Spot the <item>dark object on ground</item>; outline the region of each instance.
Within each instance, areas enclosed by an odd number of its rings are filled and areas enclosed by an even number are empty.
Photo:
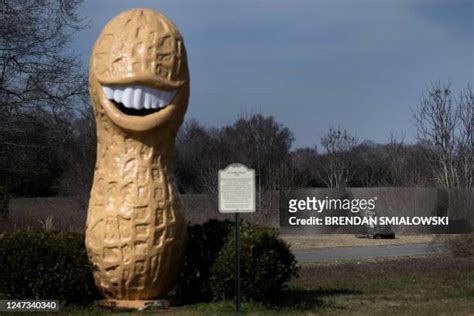
[[[360,236],[365,236],[365,238],[377,239],[393,239],[395,238],[395,234],[390,225],[365,225],[363,228],[362,235]],[[374,211],[367,210],[363,213],[363,217],[367,219],[372,219],[376,216],[376,212]],[[364,238],[364,237],[357,236],[360,238]]]
[[[395,234],[391,228],[390,225],[378,225],[371,227],[367,226],[364,230],[365,231],[361,234],[356,235],[357,238],[380,239],[393,239],[395,238]]]
[[[21,231],[9,234],[5,234],[0,237],[0,292],[5,294],[12,299],[57,299],[63,302],[70,303],[87,304],[100,296],[95,286],[92,274],[92,270],[87,258],[83,234],[74,232]]]
[[[278,232],[275,228],[258,226],[247,223],[241,229],[241,291],[243,299],[255,301],[266,301],[271,299],[285,288],[285,283],[293,277],[297,277],[298,267],[294,255],[290,252],[288,244],[278,238]],[[211,284],[213,295],[216,300],[233,298],[235,295],[235,243],[233,239],[229,238],[212,269]]]
[[[378,234],[374,234],[372,238],[375,239],[393,239],[395,238],[395,234],[393,233],[376,233]]]

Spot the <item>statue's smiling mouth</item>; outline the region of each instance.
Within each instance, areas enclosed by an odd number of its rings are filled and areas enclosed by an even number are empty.
[[[166,107],[172,100],[175,97],[177,90],[168,91],[150,87],[137,85],[105,85],[102,86],[105,96],[115,105],[118,110],[127,115],[136,116],[145,116],[159,111]]]

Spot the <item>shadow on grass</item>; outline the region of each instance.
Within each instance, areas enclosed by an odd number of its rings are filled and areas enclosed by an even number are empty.
[[[242,311],[245,313],[254,313],[264,312],[262,314],[278,312],[289,313],[291,314],[303,311],[308,311],[317,308],[329,308],[341,311],[344,307],[336,305],[331,299],[331,297],[362,294],[362,292],[343,288],[327,289],[313,289],[291,288],[282,292],[271,299],[263,302],[242,301]],[[203,314],[211,315],[225,313],[233,313],[235,306],[233,300],[220,301],[216,302],[198,302],[191,304],[184,304],[179,300],[175,300],[171,297],[168,301],[173,301],[171,305],[175,308],[178,313]],[[135,310],[128,310],[110,309],[96,306],[94,303],[89,306],[69,305],[64,308],[64,312],[76,313],[90,315],[101,314],[111,312],[132,312]]]
[[[292,288],[284,291],[270,300],[263,303],[269,307],[277,309],[288,309],[286,308],[294,309],[305,310],[323,306],[337,308],[330,300],[325,300],[324,298],[333,296],[348,295],[361,294],[362,292],[344,288],[326,289],[312,289]]]

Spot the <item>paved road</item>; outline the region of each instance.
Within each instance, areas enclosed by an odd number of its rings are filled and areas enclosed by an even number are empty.
[[[347,247],[322,249],[304,250],[298,250],[292,251],[299,263],[306,263],[318,261],[331,260],[357,259],[362,258],[390,257],[395,256],[405,256],[428,255],[437,254],[430,244],[418,243],[420,244],[391,245],[383,246],[369,246]]]

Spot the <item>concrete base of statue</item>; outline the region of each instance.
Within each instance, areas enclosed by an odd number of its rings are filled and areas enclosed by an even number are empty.
[[[116,310],[124,310],[122,311],[131,310],[143,311],[162,310],[169,309],[171,305],[169,300],[162,299],[158,300],[123,300],[106,299],[102,300],[96,301],[96,305],[100,307]]]

